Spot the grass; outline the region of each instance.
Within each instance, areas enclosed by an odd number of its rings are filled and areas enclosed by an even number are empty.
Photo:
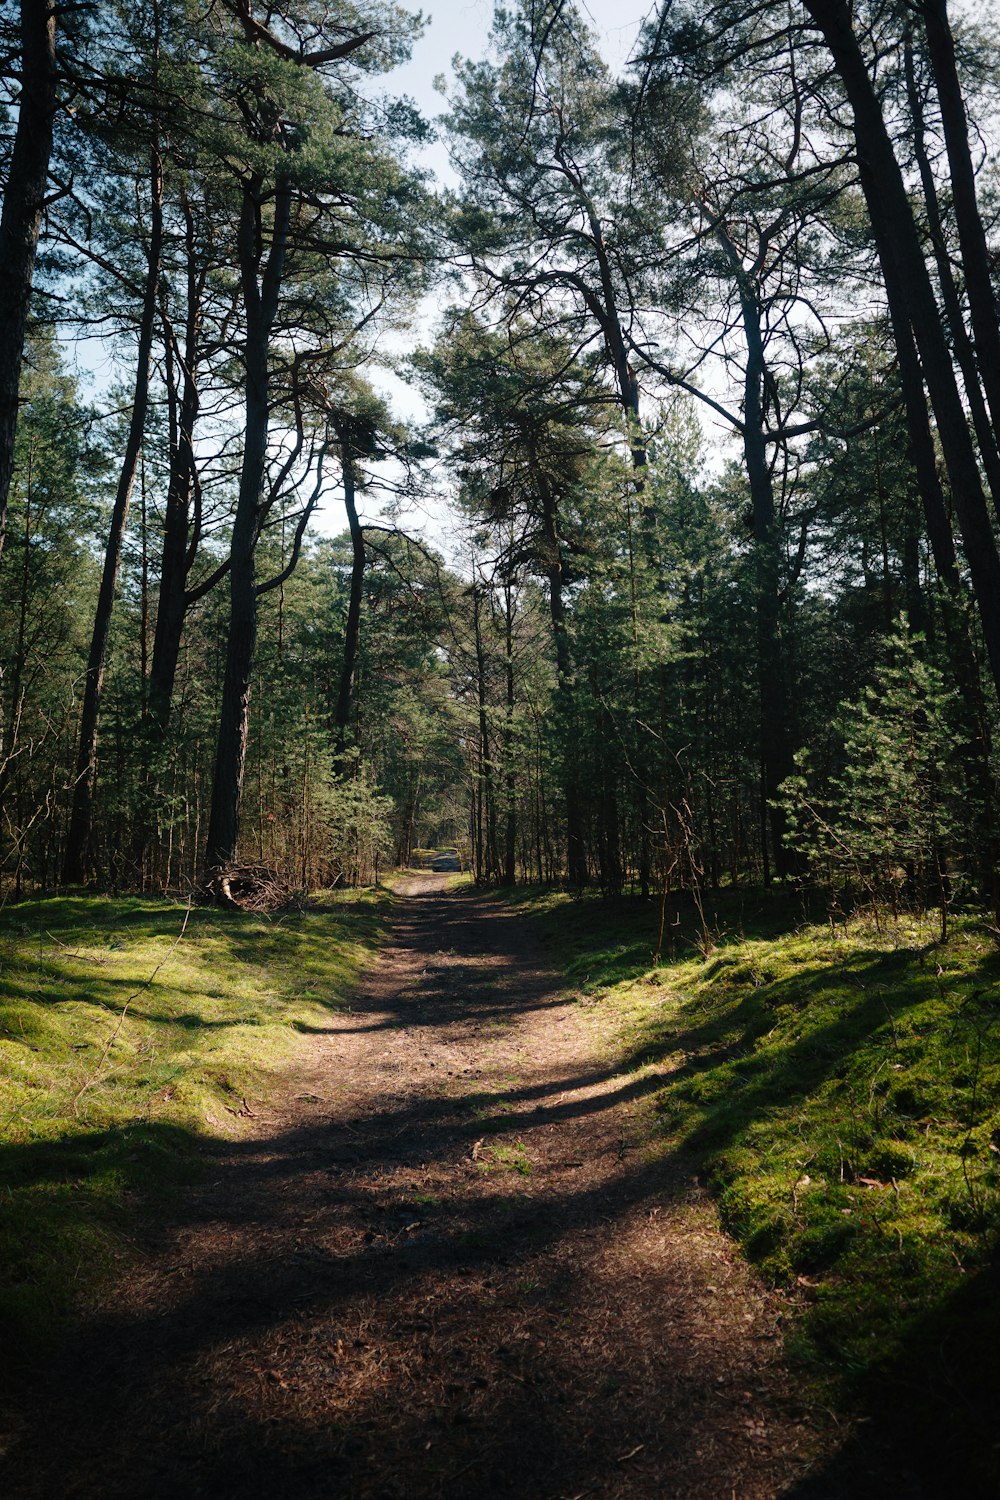
[[[518,894],[545,927],[584,1006],[592,1006],[620,1067],[644,1079],[645,1136],[649,1153],[684,1153],[716,1190],[724,1224],[771,1283],[793,1287],[806,1305],[793,1342],[797,1353],[833,1400],[863,1404],[892,1390],[915,1424],[952,1421],[948,1462],[968,1462],[967,1493],[995,1493],[1000,1481],[1000,1453],[994,1429],[1000,1313],[995,1256],[1000,1219],[1000,963],[994,935],[971,915],[957,920],[947,943],[938,943],[936,919],[878,925],[857,917],[844,928],[809,920],[790,900],[727,896],[709,913],[707,930],[689,914],[671,928],[673,953],[652,967],[657,914],[637,905],[614,908],[553,893]]]
[[[0,1317],[14,1348],[35,1352],[69,1309],[90,1297],[128,1251],[128,1227],[137,1207],[197,1175],[207,1143],[245,1130],[246,1117],[303,1049],[307,1035],[323,1031],[373,952],[381,928],[380,901],[340,902],[318,912],[267,917],[199,910],[157,900],[68,897],[27,902],[0,911]]]
[[[405,868],[399,868],[383,877],[383,886],[391,891],[397,889],[399,881],[415,875],[424,875],[434,873],[443,874],[447,876],[443,886],[444,890],[449,891],[467,886],[471,887],[475,881],[471,871],[433,872],[428,864],[414,863]]]
[[[531,1176],[532,1164],[525,1143],[520,1140],[511,1145],[499,1145],[485,1147],[478,1162],[479,1169],[486,1172],[499,1169],[513,1171],[524,1177]]]
[[[460,869],[467,873],[467,860],[461,849],[454,845],[446,845],[433,848],[415,848],[411,851],[410,862],[410,869],[414,871],[428,871],[437,867],[446,868],[453,861],[457,863]]]

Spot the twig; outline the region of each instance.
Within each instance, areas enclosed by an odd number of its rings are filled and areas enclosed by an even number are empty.
[[[189,898],[180,930],[170,947],[157,964],[147,979],[126,999],[116,1024],[107,1041],[95,1069],[86,1079],[74,1096],[72,1103],[75,1112],[82,1096],[97,1080],[102,1071],[112,1046],[123,1026],[132,1002],[151,987],[160,971],[176,949],[184,937],[193,906],[192,902]]]

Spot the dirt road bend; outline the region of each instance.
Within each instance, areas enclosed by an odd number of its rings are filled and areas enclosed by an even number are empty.
[[[528,920],[489,895],[446,890],[447,879],[427,874],[407,882],[386,950],[348,1011],[332,1011],[328,1029],[310,1039],[310,1062],[236,1143],[221,1144],[209,1174],[151,1239],[141,1268],[75,1336],[51,1381],[44,1414],[13,1450],[9,1498],[279,1500],[451,1500],[674,1497],[678,1500],[766,1500],[791,1492],[816,1444],[781,1356],[782,1305],[757,1283],[718,1228],[712,1205],[681,1167],[652,1161],[636,1142],[633,1115],[647,1082],[609,1067],[592,1019],[564,991]]]

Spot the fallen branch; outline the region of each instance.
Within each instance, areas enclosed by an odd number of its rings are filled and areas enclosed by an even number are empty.
[[[304,903],[304,892],[294,887],[275,870],[264,866],[241,865],[227,867],[214,876],[211,889],[212,898],[229,909],[249,912],[266,913],[292,906],[302,907]]]
[[[83,1095],[97,1080],[102,1072],[110,1051],[122,1028],[132,1002],[151,987],[162,968],[181,942],[185,934],[193,906],[189,899],[180,930],[170,947],[157,964],[149,976],[126,1000],[94,1070],[85,1080],[73,1098],[74,1112],[78,1112],[79,1102]]]

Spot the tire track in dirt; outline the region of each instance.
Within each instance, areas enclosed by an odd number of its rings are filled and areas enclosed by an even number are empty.
[[[348,1012],[332,1012],[328,1029],[313,1039],[310,1061],[242,1141],[221,1145],[209,1181],[186,1193],[171,1222],[158,1229],[143,1267],[75,1338],[52,1377],[45,1414],[15,1449],[7,1496],[140,1500],[159,1496],[377,1500],[597,1497],[763,1500],[789,1493],[822,1445],[803,1417],[781,1351],[785,1306],[760,1286],[718,1227],[711,1203],[690,1179],[632,1147],[631,1108],[654,1083],[610,1069],[527,920],[488,895],[446,892],[447,878],[411,877],[387,947]]]

